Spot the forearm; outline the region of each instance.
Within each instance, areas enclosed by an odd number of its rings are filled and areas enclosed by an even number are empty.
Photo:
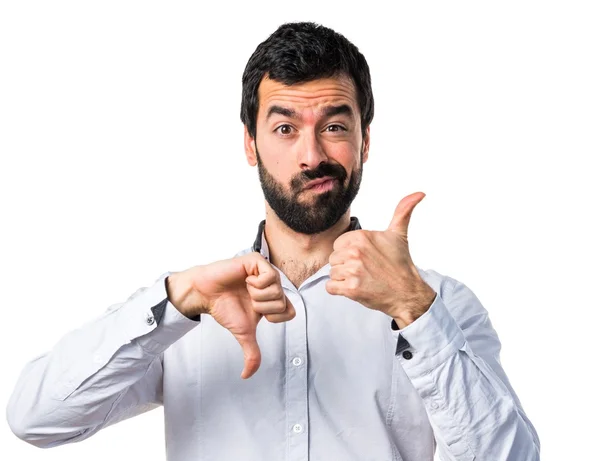
[[[442,460],[447,461],[479,459],[492,459],[496,461],[539,461],[539,441],[535,430],[526,416],[499,363],[500,343],[489,321],[487,314],[470,290],[461,284],[459,292],[448,300],[448,304],[461,303],[459,307],[451,306],[458,312],[462,309],[462,329],[448,310],[443,299],[438,294],[429,310],[417,320],[399,332],[408,344],[407,349],[396,356],[407,375],[422,398],[436,436]],[[469,336],[476,348],[470,345]]]
[[[496,461],[539,461],[539,442],[536,434],[532,431],[524,414],[508,390],[483,359],[474,355],[468,344],[461,345],[444,361],[432,370],[422,373],[406,372],[423,401],[433,427],[443,461],[450,461],[468,459],[492,459]]]
[[[89,370],[90,376],[78,384],[60,376],[64,365],[60,359],[60,349],[69,343],[65,342],[46,355],[28,364],[21,374],[8,404],[7,411],[8,423],[15,435],[27,442],[37,446],[47,448],[83,439],[88,437],[109,423],[112,416],[119,411],[118,403],[130,387],[134,385],[146,375],[154,377],[160,376],[160,359],[155,362],[136,345],[131,343],[120,348],[108,364],[95,372]],[[150,402],[158,404],[158,380],[152,387],[154,392],[147,397]]]
[[[102,317],[64,336],[52,351],[32,361],[24,368],[9,402],[7,412],[9,424],[17,436],[35,445],[48,447],[85,438],[117,419],[124,419],[123,411],[137,412],[136,408],[147,408],[160,403],[162,368],[159,355],[197,323],[182,316],[174,307],[167,305],[164,281],[161,277],[151,288],[139,290],[127,302],[115,305]],[[159,325],[154,315],[163,309]],[[136,385],[138,392],[128,392]]]

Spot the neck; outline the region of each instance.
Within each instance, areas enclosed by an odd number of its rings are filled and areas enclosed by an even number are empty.
[[[269,249],[270,262],[281,270],[290,280],[297,287],[306,279],[328,263],[329,257],[333,251],[333,243],[338,237],[350,228],[350,208],[335,225],[319,234],[308,235],[296,232],[283,223],[267,204],[266,209],[265,236]]]

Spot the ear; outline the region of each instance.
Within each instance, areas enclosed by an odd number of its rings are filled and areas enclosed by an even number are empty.
[[[249,166],[257,166],[257,160],[256,155],[254,138],[250,134],[246,125],[244,125],[244,144],[245,152]]]
[[[370,146],[370,125],[369,125],[366,130],[365,135],[363,139],[363,163],[365,163],[368,159],[369,150]]]

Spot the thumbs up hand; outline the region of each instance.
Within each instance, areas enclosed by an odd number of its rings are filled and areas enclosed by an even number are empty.
[[[409,221],[414,208],[426,195],[421,192],[417,192],[403,198],[397,206],[388,229],[384,231],[368,231],[364,230],[348,231],[334,241],[334,250],[329,259],[331,267],[330,278],[325,285],[329,294],[345,296],[369,308],[380,311],[395,319],[400,328],[407,326],[427,311],[435,298],[436,292],[422,280],[410,256],[407,237]]]

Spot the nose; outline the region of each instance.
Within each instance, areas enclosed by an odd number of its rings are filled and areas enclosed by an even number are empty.
[[[298,154],[298,160],[299,166],[303,169],[315,170],[322,163],[327,163],[328,157],[318,138],[313,131],[311,131],[304,134],[303,138],[303,142],[300,147],[300,151]]]

